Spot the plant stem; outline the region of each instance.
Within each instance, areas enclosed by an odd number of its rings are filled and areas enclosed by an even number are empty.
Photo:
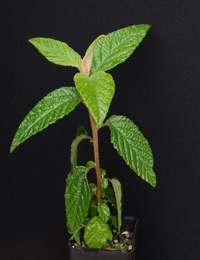
[[[101,204],[101,177],[100,168],[99,155],[98,138],[98,128],[94,118],[91,114],[89,110],[89,114],[91,125],[93,137],[93,141],[94,153],[95,162],[96,166],[95,166],[97,182],[97,200],[98,204]]]

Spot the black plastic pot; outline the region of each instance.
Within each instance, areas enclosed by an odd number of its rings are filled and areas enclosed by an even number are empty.
[[[130,231],[133,232],[132,246],[132,250],[128,252],[123,252],[111,250],[94,248],[84,247],[77,247],[73,246],[73,243],[71,242],[68,243],[70,250],[70,260],[135,260],[135,255],[136,247],[135,242],[136,236],[136,232],[138,221],[138,219],[134,217],[123,217],[122,220],[122,227],[126,227],[127,225],[130,227]]]

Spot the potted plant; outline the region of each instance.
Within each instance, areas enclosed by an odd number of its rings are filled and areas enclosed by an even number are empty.
[[[129,119],[124,116],[119,115],[114,115],[105,120],[108,111],[115,91],[115,83],[111,74],[106,72],[127,59],[145,36],[150,26],[146,24],[140,24],[127,27],[110,33],[106,36],[102,35],[95,39],[87,50],[85,55],[82,60],[80,55],[71,48],[65,43],[60,41],[48,38],[34,38],[29,40],[49,61],[59,65],[76,67],[79,71],[74,77],[75,87],[62,87],[53,91],[46,96],[29,112],[20,125],[15,135],[11,145],[11,152],[20,144],[30,137],[71,112],[81,102],[88,111],[91,124],[92,136],[89,136],[84,127],[79,127],[76,136],[71,145],[71,171],[66,178],[65,203],[68,232],[72,235],[70,240],[76,241],[70,245],[71,259],[84,259],[84,256],[78,257],[76,252],[83,252],[79,250],[82,242],[86,244],[83,248],[87,258],[87,253],[92,254],[89,259],[114,259],[120,255],[119,259],[131,259],[133,256],[134,248],[129,247],[131,243],[134,245],[134,234],[132,241],[124,236],[127,231],[123,234],[123,244],[113,243],[112,241],[116,234],[121,235],[120,231],[122,226],[122,194],[120,181],[116,178],[108,178],[105,170],[100,168],[99,151],[98,131],[105,127],[109,127],[111,132],[111,142],[120,155],[130,167],[135,172],[144,180],[154,187],[156,184],[156,178],[153,168],[153,156],[148,142],[135,124]],[[87,162],[85,166],[81,166],[77,165],[77,153],[79,143],[85,139],[89,139],[94,149],[94,160]],[[88,183],[87,174],[93,167],[96,172],[96,184]],[[132,226],[132,232],[134,231],[137,221],[136,219],[125,218],[125,222]],[[117,210],[117,217],[112,215],[109,206],[115,206]],[[115,251],[107,250],[114,249],[121,250],[126,253]],[[93,252],[90,248],[94,248]]]

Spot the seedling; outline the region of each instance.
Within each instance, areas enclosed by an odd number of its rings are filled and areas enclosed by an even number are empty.
[[[106,177],[106,171],[100,168],[98,132],[104,127],[109,127],[111,134],[111,142],[119,154],[136,174],[155,188],[156,182],[156,178],[153,168],[153,156],[148,142],[135,124],[129,119],[121,115],[114,115],[105,120],[107,114],[115,91],[115,83],[112,76],[106,71],[125,61],[132,53],[145,36],[151,26],[144,24],[140,24],[127,27],[108,34],[99,36],[88,48],[83,58],[65,43],[60,41],[48,38],[34,38],[29,40],[49,61],[59,65],[76,67],[79,71],[74,77],[75,87],[62,87],[53,91],[46,96],[29,112],[20,125],[12,142],[11,148],[11,152],[20,144],[28,138],[44,129],[48,126],[71,112],[80,103],[84,104],[86,112],[88,111],[92,130],[92,136],[89,136],[84,127],[79,127],[76,136],[71,145],[71,155],[70,159],[72,168],[66,180],[65,203],[68,230],[74,240],[80,245],[81,243],[81,231],[86,244],[90,247],[102,248],[108,240],[113,238],[110,226],[117,227],[119,233],[121,227],[122,201],[122,197],[121,184],[117,178],[110,178]],[[87,163],[85,167],[77,165],[77,149],[80,142],[85,139],[89,139],[94,149],[94,160]],[[96,172],[96,184],[88,183],[87,174],[93,167]],[[111,204],[117,209],[117,217],[111,216],[110,209]]]

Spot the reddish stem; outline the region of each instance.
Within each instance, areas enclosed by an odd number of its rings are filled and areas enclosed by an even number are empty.
[[[95,162],[96,166],[95,166],[97,182],[97,200],[98,204],[101,204],[101,178],[100,167],[99,156],[98,139],[98,128],[94,118],[91,114],[89,110],[89,114],[91,125],[93,137],[93,142],[94,152]]]

